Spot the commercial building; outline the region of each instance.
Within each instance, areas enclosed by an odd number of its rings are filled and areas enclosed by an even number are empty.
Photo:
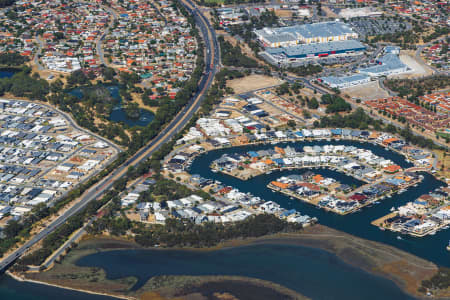
[[[334,41],[342,41],[357,38],[358,34],[353,31],[349,26],[341,22],[322,22],[318,23],[308,24],[277,28],[262,28],[264,29],[254,31],[259,41],[266,47],[285,47],[292,46],[303,43],[305,44],[320,43],[324,43]]]
[[[305,44],[286,47],[276,48],[272,48],[266,49],[266,53],[278,60],[286,59],[291,60],[302,58],[323,57],[339,54],[349,54],[357,52],[363,51],[367,48],[363,44],[358,41],[354,40],[347,40],[345,41],[336,41],[323,43],[311,44]]]
[[[390,53],[382,57],[377,60],[378,65],[373,66],[366,68],[359,69],[359,73],[366,74],[372,77],[388,76],[390,75],[403,73],[408,71],[409,69],[399,58],[397,55]]]
[[[346,88],[370,82],[370,76],[362,74],[356,74],[354,75],[339,77],[334,76],[324,77],[319,78],[318,80],[332,88]]]

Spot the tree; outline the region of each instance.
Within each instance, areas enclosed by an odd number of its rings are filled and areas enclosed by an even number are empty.
[[[88,83],[89,82],[89,78],[86,76],[82,70],[77,70],[73,72],[67,77],[67,81],[68,85],[72,86],[77,85],[83,85]]]
[[[317,109],[319,107],[319,103],[315,97],[314,97],[307,102],[307,107],[310,109]]]

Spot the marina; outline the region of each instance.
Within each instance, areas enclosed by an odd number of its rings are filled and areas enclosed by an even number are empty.
[[[361,186],[356,189],[343,185],[337,184],[328,185],[325,187],[319,185],[321,182],[319,177],[319,182],[315,177],[316,185],[310,182],[297,181],[293,179],[282,178],[272,182],[267,185],[268,188],[282,193],[292,198],[292,197],[313,205],[315,205],[325,210],[342,215],[358,212],[361,208],[375,204],[385,198],[389,198],[396,193],[397,187],[385,185],[389,190],[381,189],[385,186],[379,186],[380,181],[373,183],[369,183]],[[407,188],[422,179],[418,176],[409,182],[402,185],[403,188]],[[325,179],[329,181],[330,177]]]
[[[285,195],[277,193],[266,187],[269,183],[280,177],[294,174],[298,175],[306,171],[305,169],[291,170],[273,170],[272,173],[254,177],[244,181],[220,172],[215,172],[204,166],[210,166],[212,162],[225,154],[238,153],[245,153],[273,148],[273,145],[259,144],[213,150],[202,153],[191,159],[188,169],[190,174],[197,174],[204,178],[220,181],[224,185],[234,186],[243,192],[250,192],[254,195],[266,200],[273,200],[286,209],[294,209],[310,216],[318,219],[321,224],[364,238],[392,245],[406,251],[444,266],[449,266],[448,253],[443,245],[448,243],[448,232],[440,231],[434,235],[417,238],[406,236],[402,241],[395,238],[398,234],[385,230],[381,230],[371,224],[371,221],[386,215],[393,206],[398,207],[419,196],[430,192],[445,185],[432,175],[426,172],[419,172],[423,177],[421,182],[412,186],[403,193],[387,197],[378,204],[355,213],[344,216],[327,212],[316,207],[299,201],[294,201]],[[405,161],[405,157],[396,151],[390,151],[380,145],[366,142],[357,143],[352,140],[343,140],[338,141],[314,140],[291,142],[281,142],[277,144],[278,148],[288,146],[301,149],[305,146],[321,146],[329,144],[353,146],[364,149],[369,149],[374,154],[389,160],[398,165],[403,169],[407,169],[413,167],[412,163]],[[350,185],[358,185],[359,181],[353,177],[328,169],[318,169],[314,171],[325,177],[334,178],[341,183]]]
[[[427,194],[422,195],[416,199],[397,208],[391,207],[391,213],[372,222],[373,225],[377,226],[381,229],[385,229],[396,232],[415,237],[423,237],[427,235],[434,235],[437,231],[446,230],[450,227],[450,203],[449,188],[439,188]]]
[[[309,182],[302,182],[303,178],[283,177],[268,184],[268,188],[317,206],[326,210],[343,215],[355,212],[364,207],[391,196],[396,193],[400,194],[405,192],[410,187],[421,181],[424,177],[413,172],[403,171],[401,167],[393,162],[373,154],[370,150],[358,148],[353,146],[335,145],[325,145],[321,146],[306,146],[301,150],[288,146],[284,148],[276,146],[272,149],[256,151],[249,151],[245,153],[226,154],[212,162],[211,167],[215,172],[221,172],[225,174],[242,180],[246,180],[264,174],[269,174],[277,170],[316,169],[329,168],[343,174],[347,174],[364,183],[354,187],[337,185],[333,185],[333,179],[329,178],[324,179],[319,175],[306,176]]]

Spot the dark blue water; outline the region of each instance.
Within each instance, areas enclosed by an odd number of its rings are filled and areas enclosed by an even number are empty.
[[[48,300],[53,299],[76,300],[82,299],[85,300],[107,300],[116,299],[116,298],[84,293],[38,284],[17,281],[6,275],[0,275],[0,299],[5,300]]]
[[[76,264],[82,266],[93,266],[102,268],[106,270],[108,278],[115,279],[127,276],[135,276],[139,280],[134,288],[139,288],[151,277],[159,275],[235,275],[263,279],[283,285],[313,299],[324,300],[338,299],[355,300],[365,299],[370,300],[391,300],[414,299],[404,293],[391,281],[368,273],[345,263],[334,255],[323,250],[293,245],[280,245],[264,244],[210,251],[158,250],[121,250],[96,253],[82,258]]]
[[[441,265],[450,267],[450,252],[445,249],[450,237],[450,230],[439,231],[436,235],[419,238],[404,236],[402,240],[397,239],[398,234],[388,231],[382,231],[377,227],[369,224],[374,220],[388,214],[391,207],[397,207],[415,199],[421,195],[429,192],[445,184],[428,173],[423,173],[425,179],[416,187],[411,187],[404,193],[382,200],[380,204],[371,207],[367,207],[358,212],[344,216],[325,211],[314,206],[297,200],[293,200],[279,193],[275,193],[265,187],[269,182],[288,174],[300,174],[307,170],[273,172],[272,174],[257,176],[249,180],[244,181],[219,173],[213,173],[209,167],[212,161],[218,158],[225,153],[233,153],[246,152],[250,150],[256,150],[273,148],[273,145],[262,145],[258,146],[248,146],[212,151],[198,157],[193,163],[190,170],[190,174],[199,174],[204,177],[219,180],[224,184],[238,188],[241,192],[249,192],[266,200],[274,200],[284,208],[289,209],[294,208],[302,213],[319,219],[319,223],[363,238],[391,245]],[[315,142],[304,142],[290,143],[289,145],[301,148],[305,145],[313,145],[336,144],[352,145],[362,148],[369,149],[375,154],[393,161],[403,167],[408,167],[412,165],[406,162],[403,156],[395,152],[387,150],[383,147],[367,143],[361,143],[349,141],[330,142],[326,141],[319,141]],[[343,183],[352,183],[352,179],[332,171],[324,169],[318,173],[337,179]],[[289,144],[284,143],[277,145],[284,147]]]
[[[4,70],[0,70],[0,78],[11,78],[15,73],[16,72]]]
[[[120,95],[118,86],[113,85],[111,86],[107,86],[107,88],[111,94],[114,99],[118,100],[118,104],[114,107],[109,117],[109,119],[115,122],[122,122],[126,124],[131,127],[136,126],[145,126],[149,124],[154,118],[153,112],[144,109],[140,109],[140,119],[129,119],[126,114],[125,110],[122,105],[122,100]],[[79,87],[70,91],[69,93],[80,99],[83,97],[83,92]]]

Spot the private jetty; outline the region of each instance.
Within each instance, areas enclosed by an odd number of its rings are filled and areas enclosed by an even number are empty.
[[[311,171],[299,176],[296,175],[292,176],[282,177],[268,184],[268,188],[282,193],[286,195],[317,206],[326,210],[343,215],[355,212],[364,207],[376,203],[386,197],[390,197],[390,195],[417,183],[421,180],[421,176],[414,174],[407,175],[403,174],[398,174],[394,176],[389,176],[380,180],[366,184],[357,188],[350,187],[350,186],[341,184],[332,178],[324,178],[319,174],[315,175]]]
[[[382,230],[388,230],[417,237],[422,237],[428,235],[434,235],[437,231],[450,228],[450,188],[440,188],[426,195],[422,195],[413,201],[406,204],[395,209],[391,213],[372,222],[373,225],[377,226]]]
[[[402,192],[411,186],[417,184],[423,177],[413,172],[403,171],[401,167],[388,160],[373,154],[370,150],[358,148],[354,146],[335,145],[311,146],[304,146],[302,153],[293,147],[277,148],[237,154],[226,154],[212,162],[211,169],[233,176],[242,180],[246,180],[255,176],[278,170],[327,167],[355,178],[366,183],[358,188],[343,187],[330,178],[323,178],[319,175],[309,174],[296,177],[283,177],[268,184],[269,189],[281,192],[287,195],[336,213],[345,215],[356,211],[363,207],[374,203],[397,192]]]

